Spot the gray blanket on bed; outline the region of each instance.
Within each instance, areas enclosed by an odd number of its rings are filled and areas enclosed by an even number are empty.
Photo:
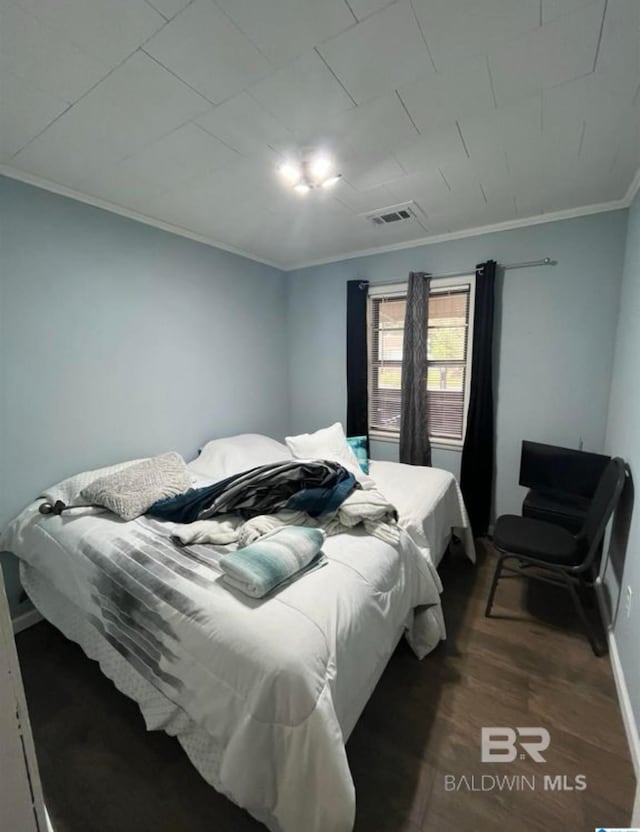
[[[330,461],[312,461],[288,460],[258,467],[204,487],[191,490],[185,494],[158,501],[151,506],[146,514],[160,519],[183,523],[188,523],[228,513],[235,513],[247,518],[288,508],[306,513],[313,516],[334,512],[351,492],[358,487],[354,476],[338,463]]]

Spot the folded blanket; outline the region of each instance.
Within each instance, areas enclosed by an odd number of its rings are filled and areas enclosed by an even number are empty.
[[[323,530],[296,526],[287,526],[270,531],[258,541],[221,558],[218,564],[223,571],[223,580],[232,587],[254,598],[261,598],[290,579],[313,567],[319,566],[318,557],[325,539]]]

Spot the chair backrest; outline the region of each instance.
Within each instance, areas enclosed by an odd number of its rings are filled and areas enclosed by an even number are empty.
[[[603,537],[607,525],[617,505],[625,483],[626,469],[625,462],[620,457],[610,459],[599,481],[582,529],[578,536],[585,546],[587,552],[585,560],[585,565],[591,562]]]

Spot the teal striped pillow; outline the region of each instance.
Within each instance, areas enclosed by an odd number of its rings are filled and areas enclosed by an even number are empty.
[[[365,474],[369,474],[368,443],[368,436],[358,436],[356,437],[348,437],[347,442],[353,451],[357,459],[360,468]]]

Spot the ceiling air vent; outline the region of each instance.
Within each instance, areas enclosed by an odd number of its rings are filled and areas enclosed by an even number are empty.
[[[361,215],[366,219],[376,226],[382,226],[395,224],[408,221],[413,221],[421,224],[416,213],[416,207],[414,202],[389,206],[372,212]]]

